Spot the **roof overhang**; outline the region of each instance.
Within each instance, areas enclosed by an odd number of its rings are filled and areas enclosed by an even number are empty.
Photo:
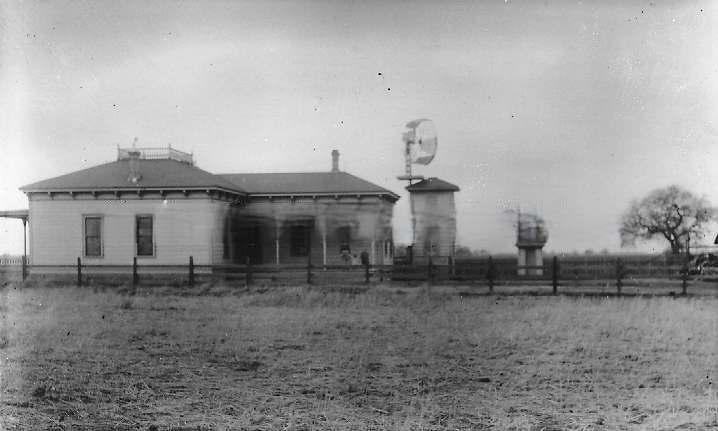
[[[368,196],[388,199],[389,201],[394,202],[398,201],[400,197],[394,193],[388,192],[323,192],[319,193],[303,192],[297,193],[250,193],[247,195],[251,198],[266,198],[270,199],[277,198],[286,198],[290,199],[303,198],[310,198],[314,199],[322,197],[326,198],[353,197],[359,198]]]
[[[75,194],[82,193],[94,194],[101,193],[121,193],[154,192],[178,192],[201,191],[217,191],[242,197],[246,197],[247,193],[222,187],[212,186],[199,187],[195,186],[189,187],[135,187],[113,188],[79,188],[75,189],[59,188],[51,188],[33,189],[21,188],[20,190],[26,194],[33,193],[71,193]]]

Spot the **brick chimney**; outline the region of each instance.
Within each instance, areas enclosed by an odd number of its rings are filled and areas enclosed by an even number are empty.
[[[332,158],[332,168],[331,172],[339,172],[339,151],[335,149],[331,152]]]

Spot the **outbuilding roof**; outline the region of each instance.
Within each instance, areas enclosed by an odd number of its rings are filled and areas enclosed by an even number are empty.
[[[324,194],[362,194],[385,195],[396,201],[400,196],[386,189],[348,173],[340,171],[334,172],[310,172],[288,173],[255,173],[221,174],[220,176],[236,185],[250,194],[259,195]]]
[[[170,159],[140,159],[138,163],[139,181],[135,183],[129,181],[130,171],[127,160],[120,160],[85,169],[23,186],[19,189],[24,192],[44,192],[118,190],[167,189],[193,189],[204,188],[217,189],[244,195],[245,191],[233,183],[219,176],[200,169],[189,164]]]
[[[441,191],[446,191],[455,192],[460,190],[458,186],[435,177],[430,177],[410,186],[406,187],[406,190],[410,192],[418,192]]]

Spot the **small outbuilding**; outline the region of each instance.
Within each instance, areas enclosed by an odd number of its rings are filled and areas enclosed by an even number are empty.
[[[410,199],[414,237],[413,257],[433,256],[454,258],[456,236],[456,213],[454,193],[459,191],[459,187],[436,177],[429,177],[405,188],[410,194]]]

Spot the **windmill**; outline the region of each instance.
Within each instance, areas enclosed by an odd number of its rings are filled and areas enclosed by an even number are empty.
[[[412,164],[427,165],[434,159],[438,143],[436,127],[430,119],[417,119],[405,124],[408,129],[402,136],[404,144],[405,168],[405,174],[396,178],[410,182],[406,190],[410,193],[410,201],[412,220],[412,245],[409,254],[410,263],[416,257],[426,256],[430,259],[435,256],[453,258],[455,245],[456,227],[456,214],[453,193],[460,189],[452,184],[434,177],[425,178],[421,175],[412,174]]]
[[[421,180],[425,178],[420,175],[412,175],[412,164],[428,165],[434,159],[437,149],[438,141],[436,128],[431,120],[427,119],[417,119],[407,123],[406,126],[409,130],[401,135],[405,145],[404,151],[405,159],[405,174],[397,177],[399,180],[408,180],[411,187],[413,180]]]

